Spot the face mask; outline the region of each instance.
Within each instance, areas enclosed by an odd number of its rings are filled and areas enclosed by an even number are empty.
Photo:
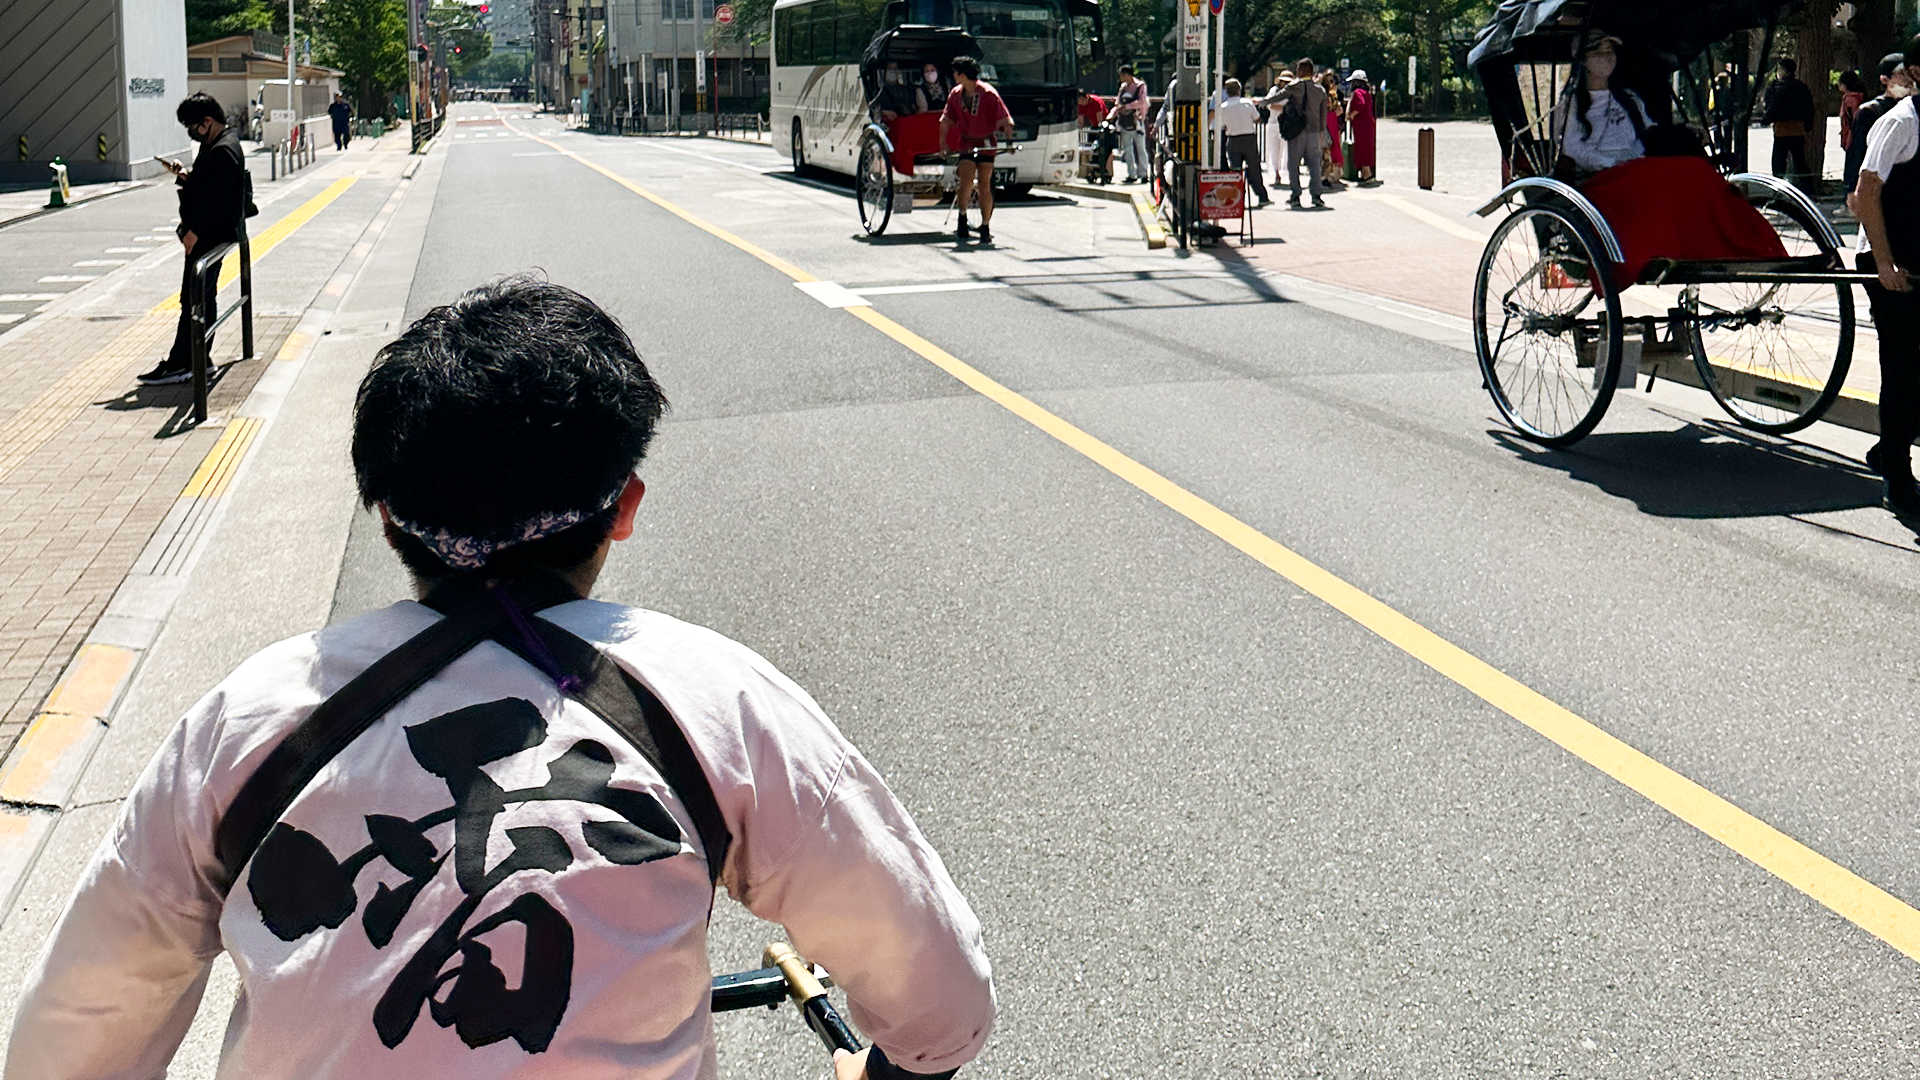
[[[1616,67],[1616,58],[1608,54],[1595,54],[1588,57],[1585,63],[1586,70],[1590,76],[1600,80],[1610,79]]]
[[[926,82],[933,83],[938,81],[938,73],[934,71],[927,71],[923,73]]]
[[[1888,84],[1886,91],[1888,96],[1896,100],[1906,98],[1914,94],[1915,88],[1912,84],[1895,81]]]

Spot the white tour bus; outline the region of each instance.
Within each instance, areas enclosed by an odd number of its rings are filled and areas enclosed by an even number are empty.
[[[1081,63],[1099,57],[1100,18],[1097,0],[777,0],[772,16],[771,131],[787,140],[796,173],[816,168],[854,175],[862,135],[870,121],[859,74],[861,57],[876,33],[900,25],[958,26],[978,42],[983,78],[1002,94],[1016,126],[1012,138],[1021,152],[1001,157],[994,170],[994,184],[1021,195],[1034,184],[1070,180],[1076,175],[1079,143],[1075,92]]]

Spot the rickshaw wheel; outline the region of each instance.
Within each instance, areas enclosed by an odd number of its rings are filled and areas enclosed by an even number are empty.
[[[1689,317],[1689,341],[1699,375],[1718,403],[1743,426],[1776,434],[1798,431],[1818,420],[1838,397],[1850,368],[1855,328],[1852,290],[1847,284],[1739,282],[1688,287],[1681,302]],[[1790,256],[1821,254],[1844,258],[1821,239],[1798,205],[1765,190],[1748,193],[1755,206],[1773,224]]]
[[[1619,291],[1611,280],[1612,267],[1587,223],[1549,204],[1519,208],[1499,225],[1485,249],[1477,272],[1473,316],[1476,352],[1487,389],[1501,415],[1524,436],[1550,446],[1568,446],[1591,432],[1609,406],[1620,370],[1622,331]]]
[[[892,169],[883,145],[871,134],[862,140],[855,180],[860,219],[867,234],[877,236],[884,232],[891,219],[894,191]]]

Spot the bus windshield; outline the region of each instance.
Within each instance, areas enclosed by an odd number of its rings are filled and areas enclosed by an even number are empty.
[[[964,0],[965,29],[978,41],[982,55],[983,76],[996,85],[1061,87],[1075,84],[1075,58],[1070,26],[1059,0]]]

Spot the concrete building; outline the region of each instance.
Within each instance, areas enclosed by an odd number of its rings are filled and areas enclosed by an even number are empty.
[[[696,52],[707,53],[708,110],[735,113],[763,111],[761,100],[768,92],[768,50],[743,38],[735,41],[722,40],[716,33],[715,14],[721,0],[614,0],[605,8],[609,17],[609,57],[616,108],[628,115],[672,116],[693,114],[697,103]]]
[[[58,155],[69,165],[69,177],[77,182],[137,179],[161,172],[157,156],[187,155],[191,148],[173,112],[187,92],[184,0],[0,0],[0,183],[46,183],[49,162]]]
[[[261,102],[267,141],[278,141],[285,137],[286,123],[273,124],[272,115],[288,108],[285,38],[263,31],[253,31],[190,45],[187,51],[188,91],[205,91],[226,107],[230,123],[238,125],[247,134],[252,102]],[[296,65],[297,77],[294,108],[302,123],[326,121],[326,108],[340,88],[341,71],[308,63]]]

